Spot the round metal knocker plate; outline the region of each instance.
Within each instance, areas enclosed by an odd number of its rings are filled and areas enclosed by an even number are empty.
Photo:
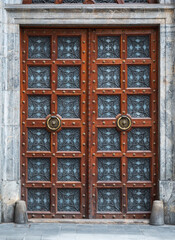
[[[46,123],[48,130],[53,131],[57,131],[61,126],[61,119],[57,116],[51,116],[47,119]]]
[[[130,117],[126,115],[121,115],[117,118],[116,122],[117,128],[120,130],[125,131],[131,128],[131,126],[132,122]]]

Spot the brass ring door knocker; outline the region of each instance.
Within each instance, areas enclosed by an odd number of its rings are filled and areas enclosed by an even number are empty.
[[[130,129],[132,124],[132,120],[131,120],[130,116],[126,115],[118,115],[116,119],[116,124],[117,128],[121,131],[125,131]]]
[[[46,125],[48,130],[51,131],[57,131],[61,126],[61,118],[60,120],[59,116],[49,116],[46,121]]]

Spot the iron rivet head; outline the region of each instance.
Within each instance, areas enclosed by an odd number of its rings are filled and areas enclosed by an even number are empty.
[[[85,167],[85,164],[83,164],[83,167]]]
[[[84,218],[87,216],[83,215],[83,219]]]
[[[32,218],[36,217],[34,216],[36,215],[32,215]]]
[[[137,216],[133,215],[133,219],[134,218]]]
[[[75,215],[72,215],[72,218],[75,218]]]
[[[83,177],[85,177],[85,174],[83,174]]]
[[[85,187],[85,184],[82,184],[83,187]]]
[[[55,64],[55,61],[53,61],[53,64]]]
[[[45,93],[45,90],[43,90],[42,93]]]
[[[85,84],[85,81],[83,81],[83,84]]]
[[[95,197],[95,194],[93,194],[93,197]]]
[[[53,153],[52,156],[55,156],[55,153]]]
[[[105,186],[105,184],[102,185]]]
[[[45,186],[44,182],[42,185],[43,186]]]
[[[143,64],[144,63],[147,61],[143,60]]]
[[[83,146],[85,146],[85,143],[83,143]]]
[[[55,163],[51,164],[54,166],[55,166]]]
[[[85,153],[83,153],[83,156],[85,156]]]
[[[85,194],[83,194],[83,197],[85,197]]]
[[[95,111],[93,111],[93,114],[95,114]]]
[[[103,153],[103,156],[105,156],[105,153]]]
[[[65,187],[65,184],[61,185],[64,187]]]
[[[123,50],[123,53],[125,53],[125,50]]]
[[[95,50],[93,50],[93,53],[95,53]]]
[[[136,186],[136,184],[133,184],[133,186]]]
[[[95,90],[91,91],[94,93],[95,93]]]
[[[113,153],[113,156],[115,156],[115,153]]]
[[[52,175],[53,176],[55,176],[54,172]]]
[[[42,218],[46,217],[44,216],[46,215],[42,215]]]
[[[91,164],[94,166],[95,166],[95,163]]]
[[[143,153],[144,156],[146,156],[146,153]]]
[[[25,156],[25,153],[23,153],[22,156]]]
[[[135,60],[131,61],[134,63],[135,63]]]
[[[104,218],[105,218],[105,215],[101,216]]]
[[[23,197],[26,195],[22,194],[22,198]]]
[[[83,54],[85,54],[85,51],[83,51]]]
[[[52,218],[55,218],[55,215],[52,215]],[[55,205],[56,204],[51,205],[54,207]]]
[[[123,60],[123,63],[125,63],[125,60]]]
[[[124,156],[127,154],[123,153],[123,157]]]
[[[124,216],[123,214],[123,218],[126,218],[125,214]]]
[[[143,125],[144,124],[147,122],[143,121]]]
[[[146,186],[145,182],[143,185],[144,186]]]
[[[55,183],[53,183],[52,186],[55,186]]]
[[[42,155],[45,156],[44,152]]]
[[[83,64],[85,64],[85,61],[83,61]]]
[[[133,153],[133,157],[134,156],[137,154]]]
[[[105,121],[103,121],[103,125],[105,125]]]
[[[123,167],[124,166],[127,164],[123,163]]]
[[[74,154],[71,155],[75,156],[75,152]]]
[[[113,123],[114,124],[115,124],[114,120]]]
[[[133,121],[133,125],[134,124],[137,122]]]
[[[95,60],[93,60],[93,63],[95,63]]]
[[[95,176],[95,173],[91,174],[94,176]]]
[[[114,182],[113,186],[117,185],[115,184]]]
[[[65,61],[63,61],[63,64],[65,64]]]
[[[75,184],[72,184],[73,187],[75,187]]]
[[[91,154],[94,156],[95,156],[95,153]]]
[[[45,61],[42,62],[45,63]]]
[[[75,125],[75,122],[73,122],[72,125]]]
[[[95,187],[95,184],[93,184],[93,187]]]
[[[135,90],[133,90],[133,93],[135,93]]]
[[[103,63],[105,63],[105,60],[103,60]]]

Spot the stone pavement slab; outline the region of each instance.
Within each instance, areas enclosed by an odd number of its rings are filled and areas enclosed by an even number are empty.
[[[20,225],[12,223],[8,224],[0,224],[0,240],[175,240],[175,226],[170,225],[158,226],[153,226],[146,224],[104,224],[106,223],[97,224],[59,223],[31,223],[24,225]]]

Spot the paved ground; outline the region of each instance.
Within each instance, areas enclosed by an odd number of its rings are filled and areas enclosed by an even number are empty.
[[[61,223],[33,223],[25,225],[19,225],[10,223],[12,224],[0,224],[0,240],[171,240],[175,240],[175,226],[166,225],[157,227],[144,224],[83,224]]]

